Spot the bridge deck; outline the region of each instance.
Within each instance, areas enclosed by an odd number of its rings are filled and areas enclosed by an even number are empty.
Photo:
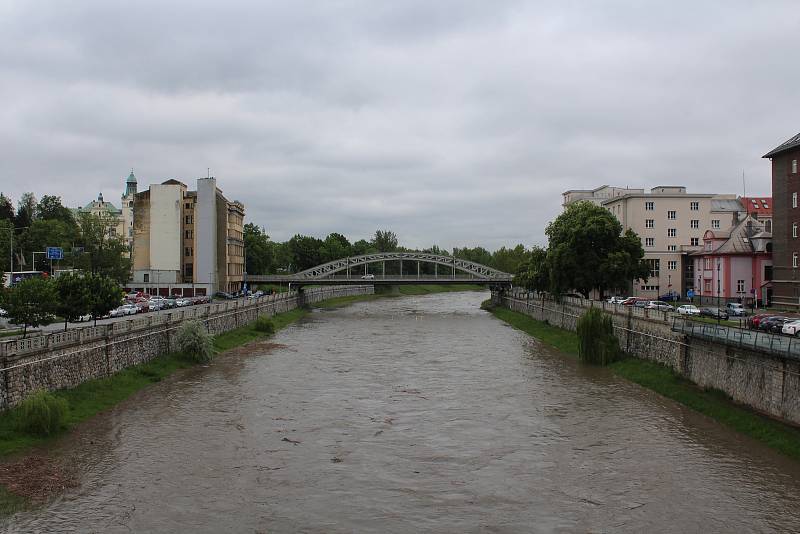
[[[456,276],[441,276],[424,275],[420,276],[378,275],[368,278],[356,275],[348,276],[344,275],[315,278],[309,277],[300,277],[292,275],[251,275],[247,274],[246,278],[247,284],[256,283],[307,285],[351,285],[355,284],[394,285],[441,285],[464,284],[493,285],[509,285],[512,277],[504,277],[486,278],[466,275]]]

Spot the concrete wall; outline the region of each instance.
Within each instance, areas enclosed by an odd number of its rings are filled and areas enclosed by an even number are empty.
[[[167,312],[153,313],[103,325],[79,328],[21,340],[0,342],[0,408],[4,409],[13,406],[38,389],[54,390],[74,387],[88,380],[107,377],[125,368],[146,362],[175,349],[175,332],[182,321],[192,319],[201,320],[212,334],[219,334],[248,324],[261,315],[271,316],[298,307],[298,293],[293,292],[267,296],[246,301],[226,301],[188,307]],[[373,286],[332,286],[304,290],[303,295],[304,303],[313,303],[330,298],[373,293]]]
[[[218,249],[217,238],[217,205],[216,180],[213,178],[197,179],[197,192],[194,217],[194,236],[195,240],[194,257],[194,282],[212,284],[216,287],[214,274],[217,270],[217,253]]]
[[[149,230],[150,256],[149,269],[156,271],[168,271],[181,272],[182,241],[182,204],[184,187],[172,184],[150,185],[150,226]]]
[[[631,356],[660,363],[669,367],[701,387],[718,389],[729,395],[733,400],[766,414],[794,424],[800,424],[800,361],[778,356],[757,350],[731,346],[691,337],[672,331],[669,315],[662,312],[566,297],[561,303],[536,297],[523,291],[516,291],[508,294],[492,294],[495,303],[558,327],[575,331],[578,318],[590,307],[599,307],[611,316],[621,348]]]

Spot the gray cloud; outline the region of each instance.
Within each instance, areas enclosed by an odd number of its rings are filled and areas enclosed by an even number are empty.
[[[0,190],[17,198],[24,191],[60,195],[71,205],[84,204],[99,192],[116,199],[131,166],[144,185],[175,177],[190,183],[210,166],[227,196],[245,201],[249,220],[264,226],[274,238],[339,231],[355,239],[368,236],[377,228],[391,228],[410,246],[508,245],[544,243],[543,226],[559,213],[561,191],[609,183],[637,187],[680,182],[694,191],[740,193],[742,171],[748,176],[748,193],[770,195],[769,165],[759,156],[799,130],[793,96],[800,74],[791,60],[800,19],[794,2],[546,2],[422,1],[376,2],[343,0],[327,2],[78,2],[0,2],[0,100]]]

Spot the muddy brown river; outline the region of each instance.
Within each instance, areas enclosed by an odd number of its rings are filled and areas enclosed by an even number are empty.
[[[6,518],[0,527],[11,532],[632,532],[790,532],[800,530],[800,465],[675,403],[596,368],[588,368],[513,329],[478,308],[486,294],[468,292],[380,300],[319,312],[277,334],[269,343],[258,343],[222,356],[206,367],[188,370],[151,387],[106,414],[97,417],[54,446],[52,455],[76,471],[79,485],[42,507]]]

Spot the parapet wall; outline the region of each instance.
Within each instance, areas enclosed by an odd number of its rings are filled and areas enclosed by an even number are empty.
[[[39,389],[53,390],[74,387],[86,381],[110,376],[123,369],[146,362],[175,349],[175,332],[182,321],[195,319],[204,323],[210,333],[216,335],[249,324],[262,315],[270,316],[297,308],[300,299],[295,291],[246,300],[224,301],[149,314],[107,324],[73,329],[20,340],[0,342],[0,370],[2,374],[0,386],[0,409],[13,407],[31,393]],[[330,286],[303,290],[302,303],[310,304],[331,298],[373,293],[373,286]]]
[[[629,355],[663,364],[701,387],[721,390],[737,402],[769,415],[794,424],[800,424],[800,360],[790,358],[751,348],[730,346],[672,331],[669,315],[660,311],[641,309],[575,298],[566,298],[560,302],[518,290],[509,293],[493,295],[493,300],[505,307],[567,330],[575,331],[578,318],[589,308],[598,307],[611,316],[621,348]]]

